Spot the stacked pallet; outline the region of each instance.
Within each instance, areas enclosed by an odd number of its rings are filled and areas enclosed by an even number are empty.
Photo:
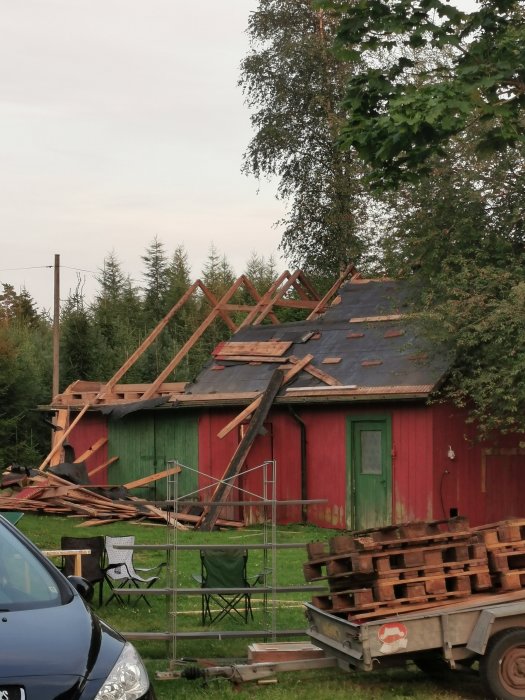
[[[419,610],[464,598],[479,592],[486,592],[493,589],[493,579],[490,571],[486,546],[482,535],[472,531],[466,518],[460,517],[441,521],[417,522],[336,536],[329,540],[328,549],[322,541],[307,544],[308,562],[304,564],[305,579],[310,582],[328,581],[328,593],[315,596],[312,601],[315,606],[354,621],[361,621],[409,611]]]
[[[513,519],[473,529],[482,539],[488,554],[489,566],[493,576],[493,586],[501,591],[518,590],[525,587],[525,519]]]

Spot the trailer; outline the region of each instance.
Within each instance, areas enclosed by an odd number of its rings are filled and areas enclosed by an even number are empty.
[[[479,661],[479,675],[485,691],[492,697],[502,700],[514,700],[525,697],[525,590],[494,595],[473,596],[460,603],[445,604],[419,611],[364,621],[360,624],[322,610],[309,603],[305,603],[308,623],[307,633],[314,644],[336,659],[339,667],[345,670],[357,669],[365,671],[405,664],[409,659],[424,671],[437,672],[440,668],[460,669]]]

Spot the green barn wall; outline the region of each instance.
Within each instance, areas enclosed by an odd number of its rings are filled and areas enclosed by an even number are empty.
[[[112,484],[126,483],[166,470],[168,461],[177,460],[180,464],[198,470],[198,418],[196,414],[167,411],[146,411],[130,414],[119,420],[110,420],[108,426],[108,457],[118,456],[119,460],[110,467],[109,480]],[[133,495],[151,500],[163,500],[167,497],[166,479],[162,478],[141,489],[133,489]],[[198,477],[197,473],[184,468],[178,480],[179,496],[189,493],[197,489]]]

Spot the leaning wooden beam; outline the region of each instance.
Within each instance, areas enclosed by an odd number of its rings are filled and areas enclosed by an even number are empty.
[[[142,478],[122,485],[126,488],[131,489],[141,487],[158,480],[170,476],[174,475],[182,471],[180,465]]]
[[[218,515],[220,503],[224,503],[233,487],[233,480],[240,472],[255,439],[260,431],[283,381],[283,372],[277,368],[271,376],[269,384],[261,397],[261,401],[254,414],[246,431],[213,494],[211,500],[216,504],[206,507],[197,526],[199,529],[212,530],[215,525]]]
[[[338,279],[323,297],[315,308],[306,319],[309,320],[313,320],[319,315],[335,293],[351,274],[355,273],[355,268],[353,264],[349,264],[341,274]]]
[[[79,463],[83,462],[93,455],[99,449],[107,443],[108,439],[105,435],[98,440],[82,454],[74,460],[74,463]]]
[[[88,472],[88,477],[91,477],[98,473],[112,464],[119,460],[119,456],[114,456],[102,464],[98,466],[92,470]]]
[[[158,388],[178,365],[219,314],[219,310],[216,306],[199,327],[178,352],[167,366],[153,382],[143,396],[144,400],[152,397],[156,392]],[[242,283],[242,277],[239,277],[222,298],[220,299],[219,304],[222,304],[230,300]]]
[[[69,409],[65,408],[67,409],[62,409],[57,412],[55,420],[55,424],[57,431],[53,432],[52,441],[52,448],[61,435],[56,433],[65,430],[69,419]],[[59,451],[54,454],[52,459],[50,461],[50,466],[56,466],[62,461],[60,451]]]
[[[50,452],[44,460],[39,466],[39,470],[44,470],[48,465],[53,457],[62,446],[65,441],[76,425],[81,419],[87,411],[90,406],[90,403],[86,403],[82,409],[75,418],[67,429],[63,431],[63,432],[59,438],[55,443]]]
[[[259,406],[263,398],[264,394],[261,394],[247,407],[231,421],[217,434],[219,438],[222,438],[252,414]],[[299,361],[289,370],[285,373],[282,384],[286,384],[309,364],[314,357],[313,355],[307,355]]]

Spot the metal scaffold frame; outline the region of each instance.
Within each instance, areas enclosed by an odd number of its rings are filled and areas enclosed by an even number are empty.
[[[276,493],[277,483],[277,466],[275,460],[268,460],[259,465],[245,470],[228,478],[220,479],[200,472],[177,461],[168,461],[168,466],[179,467],[180,471],[167,477],[167,500],[174,514],[172,526],[167,528],[168,534],[168,546],[172,554],[168,568],[168,586],[171,592],[169,610],[171,621],[171,661],[177,660],[177,640],[180,636],[177,626],[178,597],[187,591],[178,587],[178,577],[179,565],[178,554],[181,549],[191,549],[200,550],[217,548],[226,549],[229,545],[179,545],[179,530],[176,515],[181,507],[192,504],[201,505],[206,502],[199,498],[208,493],[211,488],[222,484],[230,488],[234,487],[241,496],[240,500],[230,500],[217,505],[218,509],[229,507],[241,507],[256,508],[262,511],[262,544],[243,544],[242,549],[262,549],[264,578],[262,588],[263,593],[264,637],[274,639],[277,635],[277,502]],[[180,474],[184,470],[200,474],[201,479],[206,478],[210,483],[189,493],[181,495],[179,491]],[[254,472],[262,472],[262,493],[258,494],[240,486],[240,477]],[[228,633],[229,637],[235,636],[242,637],[246,636],[246,631]],[[216,631],[217,638],[224,636],[224,632]],[[269,606],[269,593],[271,602]]]

